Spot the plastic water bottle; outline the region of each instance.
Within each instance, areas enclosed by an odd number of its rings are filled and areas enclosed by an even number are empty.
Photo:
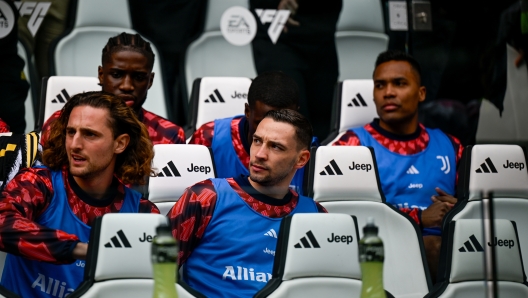
[[[176,241],[172,235],[169,226],[165,224],[163,224],[157,227],[156,232],[157,235],[152,242],[151,259],[153,267],[154,287],[153,298],[177,298],[178,296],[176,290],[176,272],[177,268],[176,264],[178,252],[178,249]]]
[[[378,228],[374,223],[374,218],[368,217],[366,226],[363,229],[364,236],[359,243],[359,259],[362,275],[362,281],[361,298],[386,298],[386,296],[383,284],[383,273],[384,251],[383,242],[378,236]]]

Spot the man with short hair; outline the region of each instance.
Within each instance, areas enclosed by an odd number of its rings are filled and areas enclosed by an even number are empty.
[[[282,72],[275,71],[261,74],[252,81],[248,93],[248,101],[245,105],[244,115],[215,120],[204,124],[193,135],[188,144],[201,144],[212,148],[218,178],[237,177],[241,175],[248,175],[250,145],[252,141],[254,132],[266,113],[271,110],[289,109],[298,110],[299,106],[299,91],[297,85],[293,79]],[[302,194],[302,188],[304,168],[300,168],[292,180],[291,185],[297,193]],[[312,143],[317,142],[312,139]]]
[[[309,148],[312,137],[312,128],[306,118],[294,110],[269,110],[254,132],[250,151],[249,176],[239,176],[232,178],[219,178],[202,181],[188,188],[168,214],[171,223],[173,234],[179,241],[180,247],[179,264],[183,266],[183,279],[192,287],[209,297],[251,297],[267,283],[271,277],[277,239],[276,234],[279,230],[281,219],[289,214],[304,213],[327,212],[324,208],[310,198],[304,197],[289,189],[289,184],[296,171],[304,166],[310,158]],[[242,277],[235,273],[237,267],[254,272],[254,278]]]
[[[52,125],[43,153],[44,167],[28,168],[21,170],[3,191],[0,206],[0,248],[8,253],[1,281],[1,285],[23,297],[61,297],[73,291],[83,279],[84,265],[72,264],[77,260],[85,260],[91,226],[96,217],[109,213],[160,213],[154,204],[142,198],[141,194],[126,187],[124,183],[143,184],[145,176],[152,173],[151,165],[153,150],[147,131],[130,108],[115,95],[103,92],[89,92],[75,95],[64,106],[59,117]]]
[[[372,146],[375,152],[382,188],[388,203],[394,205],[410,215],[423,229],[424,241],[430,261],[431,274],[435,275],[441,239],[440,228],[444,216],[456,202],[455,194],[456,168],[464,148],[456,138],[445,134],[437,129],[428,129],[418,122],[418,105],[425,100],[426,90],[421,84],[420,66],[410,55],[397,51],[387,51],[378,56],[373,76],[374,84],[374,100],[379,118],[362,127],[349,130],[332,145]]]
[[[112,93],[125,101],[135,112],[140,121],[146,126],[151,140],[154,145],[159,144],[185,144],[185,135],[183,129],[172,122],[142,108],[142,106],[146,100],[148,91],[153,83],[155,73],[152,72],[155,57],[149,42],[145,41],[139,34],[130,34],[124,32],[109,39],[102,52],[102,65],[98,69],[98,78],[103,91]],[[45,144],[50,123],[57,118],[60,112],[58,111],[49,118],[44,125],[41,143]]]

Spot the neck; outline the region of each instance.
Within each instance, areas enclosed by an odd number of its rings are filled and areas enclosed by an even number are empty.
[[[285,185],[285,186],[280,184],[272,186],[264,186],[254,181],[249,177],[248,176],[248,180],[251,185],[256,190],[261,193],[267,196],[277,199],[283,199],[289,191],[289,185]]]
[[[380,127],[389,132],[398,135],[407,135],[411,134],[415,132],[418,126],[418,117],[416,114],[410,121],[408,120],[400,122],[387,123],[380,118],[380,119],[379,123]]]
[[[73,176],[73,178],[79,187],[91,197],[95,199],[102,199],[107,192],[112,183],[113,177],[113,171],[110,175],[106,174],[102,174],[95,177],[85,177]]]

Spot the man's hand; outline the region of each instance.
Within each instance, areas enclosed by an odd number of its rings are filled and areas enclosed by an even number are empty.
[[[443,218],[448,211],[452,208],[457,201],[458,200],[437,187],[435,189],[438,194],[431,197],[433,204],[423,211],[421,217],[422,226],[426,228],[434,227],[438,227],[441,225]]]
[[[300,23],[292,18],[296,13],[299,5],[298,6],[297,0],[281,0],[279,4],[277,9],[280,10],[288,10],[291,12],[287,21],[287,25],[295,26],[299,26],[301,24]],[[288,31],[287,26],[285,25],[282,32],[287,33]]]
[[[72,257],[75,259],[85,260],[86,258],[88,246],[88,244],[86,243],[79,242],[79,244],[78,242],[73,250],[72,255]]]

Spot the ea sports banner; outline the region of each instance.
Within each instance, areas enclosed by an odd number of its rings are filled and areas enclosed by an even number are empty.
[[[227,41],[232,44],[238,46],[243,46],[251,43],[256,34],[257,28],[257,24],[254,15],[246,8],[239,6],[235,6],[226,10],[221,17],[220,26],[222,34]],[[255,9],[255,12],[260,21],[263,25],[270,24],[267,33],[274,45],[276,43],[281,34],[290,14],[290,10],[262,9]]]

